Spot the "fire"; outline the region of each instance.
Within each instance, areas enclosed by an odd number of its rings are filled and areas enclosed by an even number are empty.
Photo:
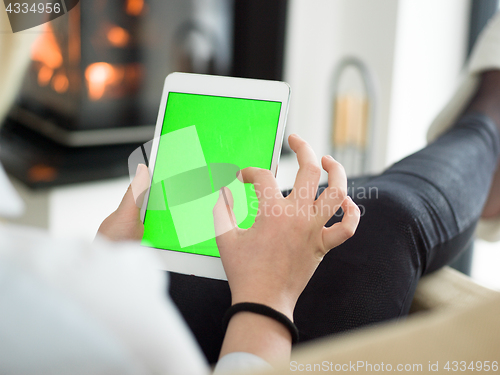
[[[34,164],[28,171],[28,178],[33,182],[38,182],[42,181],[49,182],[55,180],[58,174],[55,168],[47,165],[41,164]]]
[[[44,86],[48,85],[53,75],[54,71],[54,70],[45,65],[40,68],[40,69],[38,73],[38,82],[40,86]]]
[[[128,32],[124,29],[118,26],[114,26],[112,27],[111,27],[107,34],[107,37],[110,43],[116,47],[123,47],[127,45],[130,38],[130,36]]]
[[[103,95],[108,85],[114,85],[123,79],[124,70],[115,67],[108,63],[102,62],[98,62],[90,65],[86,68],[85,77],[87,81],[89,98],[92,100],[99,100]]]
[[[127,0],[126,7],[126,13],[133,16],[138,16],[142,13],[144,6],[144,0]]]
[[[39,63],[39,68],[37,77],[38,83],[42,87],[52,83],[52,88],[59,93],[63,93],[67,91],[69,87],[69,81],[67,77],[64,73],[62,53],[51,26],[48,22],[45,27],[44,33],[40,35],[32,46],[31,51],[31,56],[32,60]]]
[[[33,61],[37,61],[41,63],[47,67],[53,70],[58,68],[62,65],[63,61],[61,50],[58,44],[53,31],[49,23],[45,23],[45,32],[40,35],[32,46],[31,51],[31,58]]]
[[[55,91],[59,93],[63,93],[66,92],[69,86],[69,81],[66,75],[64,74],[57,74],[52,81],[52,86]]]

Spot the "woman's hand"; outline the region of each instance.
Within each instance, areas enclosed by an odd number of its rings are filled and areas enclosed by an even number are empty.
[[[150,182],[148,168],[143,164],[139,164],[134,178],[117,209],[103,221],[98,230],[98,234],[104,235],[108,239],[114,241],[138,241],[142,239],[144,228],[142,221],[140,219],[140,212],[145,192],[149,188]]]
[[[329,155],[322,158],[323,169],[328,173],[328,188],[315,200],[321,171],[312,148],[297,135],[291,135],[288,143],[297,156],[299,167],[293,190],[287,198],[283,197],[274,177],[270,171],[256,168],[241,169],[241,177],[245,183],[253,183],[259,202],[259,211],[254,224],[250,229],[244,230],[237,227],[232,208],[232,197],[229,189],[224,188],[214,209],[214,220],[218,247],[232,294],[232,303],[249,302],[265,304],[284,314],[292,321],[296,302],[321,261],[330,249],[341,244],[354,234],[360,217],[359,209],[347,195],[347,181],[344,168]],[[290,349],[290,336],[280,324],[255,314],[243,312],[235,315],[230,322],[221,355],[234,351],[248,351],[269,360],[275,354],[284,354],[283,338],[288,338],[288,353]],[[341,206],[344,212],[343,220],[328,228],[324,226]]]
[[[229,189],[224,188],[214,209],[216,233],[223,233],[217,237],[218,247],[231,290],[233,304],[241,302],[255,302],[265,304],[283,313],[292,319],[295,303],[319,264],[330,249],[339,245],[353,235],[359,220],[359,209],[347,195],[347,180],[343,167],[328,155],[322,158],[323,169],[328,172],[329,187],[315,200],[321,171],[312,148],[303,140],[294,134],[289,137],[289,145],[297,155],[299,169],[292,192],[287,198],[283,197],[275,179],[270,171],[256,168],[247,168],[240,171],[244,182],[253,184],[259,201],[259,211],[254,224],[250,229],[244,230],[234,226],[235,220],[232,211],[232,199]],[[341,206],[345,214],[342,221],[328,228],[323,227]],[[228,204],[224,201],[225,194]]]

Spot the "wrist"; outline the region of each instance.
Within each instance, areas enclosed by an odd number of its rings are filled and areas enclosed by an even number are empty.
[[[244,294],[240,295],[236,295],[232,297],[232,306],[233,306],[239,303],[255,303],[264,305],[269,307],[279,312],[284,315],[293,322],[293,314],[296,301],[292,301],[286,298],[273,298],[269,296],[258,296],[250,294]]]
[[[297,343],[299,338],[299,332],[297,328],[293,322],[287,316],[276,310],[266,305],[258,303],[245,302],[235,304],[228,309],[225,314],[223,320],[223,327],[227,329],[229,323],[232,318],[242,312],[255,314],[269,318],[270,318],[274,321],[279,323],[289,331],[293,343]]]
[[[269,317],[245,311],[237,313],[230,319],[225,336],[224,342],[220,354],[220,358],[232,352],[245,352],[254,354],[271,363],[281,359],[288,360],[291,351],[292,337],[288,329],[283,325],[277,321]]]

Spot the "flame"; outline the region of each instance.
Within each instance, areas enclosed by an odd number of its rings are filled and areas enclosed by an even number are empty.
[[[68,45],[68,59],[71,64],[77,64],[80,62],[81,46],[81,39],[80,41],[81,32],[80,28],[81,24],[80,19],[80,3],[78,3],[72,11],[68,12],[69,16],[68,25],[69,36]],[[74,82],[74,80],[71,81]]]
[[[134,63],[123,65],[114,65],[104,62],[97,62],[88,66],[85,70],[85,77],[88,89],[88,96],[90,100],[95,101],[100,99],[105,95],[110,98],[114,98],[121,97],[138,88],[142,75],[142,65]]]
[[[61,73],[53,74],[56,70],[62,67],[63,63],[63,58],[62,53],[50,24],[45,24],[45,31],[40,35],[32,46],[31,51],[31,56],[32,60],[40,63],[37,79],[40,86],[46,86],[51,82],[54,90],[59,93],[63,93],[67,91],[69,86],[69,81],[65,74]]]
[[[28,178],[33,182],[49,182],[55,180],[58,174],[57,170],[53,167],[42,164],[36,164],[28,170]]]
[[[92,64],[87,67],[85,73],[85,77],[87,81],[89,98],[92,100],[99,100],[103,96],[107,86],[115,84],[123,78],[123,69],[119,69],[115,67],[108,63],[102,62],[98,62]]]
[[[118,26],[114,26],[107,32],[107,37],[110,43],[116,47],[123,47],[127,45],[130,38],[130,36],[128,32],[124,29]]]
[[[126,9],[126,13],[133,16],[138,16],[142,13],[144,6],[144,0],[127,0]]]
[[[61,51],[56,39],[53,30],[48,22],[45,26],[45,32],[40,35],[32,46],[31,51],[31,58],[33,61],[37,61],[43,64],[49,68],[53,70],[60,67],[63,63],[63,59]]]
[[[40,69],[38,73],[38,82],[40,86],[44,86],[48,85],[53,75],[54,71],[54,70],[45,65],[40,68]]]
[[[58,74],[53,78],[52,82],[52,86],[56,92],[61,93],[62,93],[66,92],[69,86],[69,81],[66,75],[64,74]]]

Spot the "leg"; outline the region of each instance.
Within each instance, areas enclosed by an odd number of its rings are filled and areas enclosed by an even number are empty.
[[[481,84],[475,99],[471,103],[467,111],[476,111],[488,114],[497,125],[500,124],[500,108],[498,104],[500,101],[500,95],[498,87],[500,87],[500,71],[494,70],[483,72]],[[500,213],[500,166],[497,164],[497,169],[494,175],[491,185],[488,197],[486,201],[482,215],[483,218],[492,218],[497,217]]]
[[[356,234],[348,241],[330,252],[324,259],[299,300],[295,312],[296,322],[300,329],[302,339],[307,340],[372,323],[402,317],[408,312],[416,286],[421,275],[435,270],[450,262],[463,249],[470,243],[477,222],[481,214],[496,167],[500,148],[500,138],[497,126],[491,119],[481,114],[465,115],[452,130],[421,151],[397,163],[380,176],[375,178],[354,194],[365,193],[353,197],[356,203],[363,207],[364,213]]]

